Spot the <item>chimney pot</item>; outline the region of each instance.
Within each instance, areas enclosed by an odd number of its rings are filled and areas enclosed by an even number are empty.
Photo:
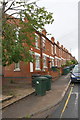
[[[59,47],[59,42],[57,40],[57,44]]]
[[[55,38],[53,37],[51,37],[51,41],[54,43],[55,42]]]
[[[43,29],[42,31],[42,35],[43,33],[46,37],[46,33],[47,33],[45,29]]]

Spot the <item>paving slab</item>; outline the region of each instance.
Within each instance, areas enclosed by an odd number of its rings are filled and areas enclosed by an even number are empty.
[[[17,89],[17,95],[15,96],[11,95],[13,96],[4,96],[3,94],[3,96],[0,100],[3,101],[2,104],[2,108],[4,108],[14,103],[15,102],[17,102],[19,100],[23,99],[23,98],[28,96],[35,92],[35,89],[33,88],[30,88],[26,89]]]
[[[13,95],[9,96],[2,95],[1,97],[0,95],[0,102],[3,102],[9,100],[14,97]]]

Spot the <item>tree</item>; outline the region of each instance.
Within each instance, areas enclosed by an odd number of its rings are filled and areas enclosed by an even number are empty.
[[[77,60],[74,60],[74,59],[70,61],[74,64],[78,64]]]
[[[13,63],[13,62],[18,63],[16,62],[22,61],[29,62],[29,61],[33,62],[33,58],[31,54],[30,49],[31,46],[36,47],[33,44],[33,43],[35,39],[35,34],[34,34],[36,30],[40,31],[44,28],[45,24],[52,24],[54,20],[52,16],[53,15],[52,13],[47,11],[44,7],[38,7],[36,2],[29,3],[27,2],[17,2],[14,0],[12,1],[4,1],[2,2],[3,6],[2,13],[2,45],[2,62],[3,66],[9,65]],[[26,23],[23,19],[27,20],[27,22]],[[16,22],[17,20],[18,22],[18,23]]]

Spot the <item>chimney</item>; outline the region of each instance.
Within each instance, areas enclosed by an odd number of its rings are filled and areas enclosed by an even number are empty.
[[[57,44],[59,47],[59,42],[57,40]]]
[[[47,33],[45,29],[43,29],[42,31],[42,35],[43,33],[46,37],[46,33]]]
[[[63,49],[63,45],[61,45],[62,50]]]
[[[53,37],[51,37],[51,41],[54,43],[55,42],[55,38]]]

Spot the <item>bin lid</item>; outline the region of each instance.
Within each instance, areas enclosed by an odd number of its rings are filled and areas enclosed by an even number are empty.
[[[43,76],[51,79],[53,77],[50,75],[45,75]]]
[[[41,76],[40,77],[36,77],[35,80],[38,81],[43,81],[49,79],[47,77]]]
[[[62,69],[66,70],[64,69],[70,69],[70,67],[66,67]]]

